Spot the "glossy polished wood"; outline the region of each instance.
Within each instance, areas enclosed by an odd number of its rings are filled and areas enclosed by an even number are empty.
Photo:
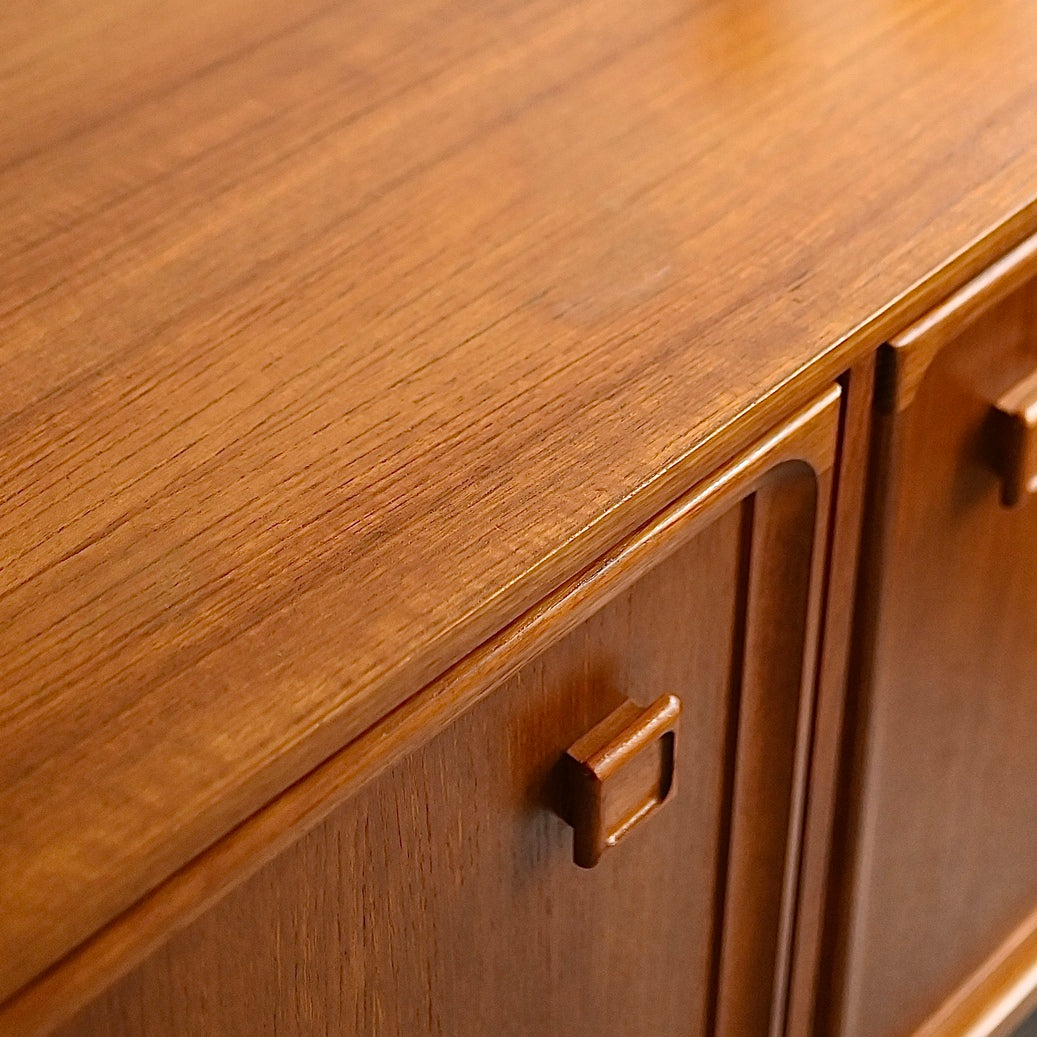
[[[781,438],[764,474],[744,466],[736,493],[723,486],[700,508],[673,515],[646,533],[650,568],[617,594],[600,568],[574,590],[610,591],[610,600],[428,744],[405,757],[171,940],[62,1029],[63,1035],[222,1033],[343,1033],[427,1035],[659,1033],[685,1035],[764,1033],[781,1028],[782,994],[772,984],[788,931],[781,922],[797,868],[803,749],[811,713],[817,568],[823,559],[838,400],[833,395],[791,429],[800,460],[783,462]],[[572,864],[569,829],[554,815],[561,750],[606,713],[615,728],[637,718],[626,694],[644,702],[659,685],[677,689],[684,704],[677,762],[684,788],[666,808],[587,871]],[[723,997],[734,982],[744,991],[735,1020]],[[648,713],[669,723],[672,705]],[[756,879],[731,889],[730,874]],[[778,538],[792,545],[784,554],[770,549]],[[758,721],[765,708],[774,724],[765,731]],[[779,636],[758,637],[763,620]]]
[[[823,528],[831,469],[836,460],[839,393],[835,388],[735,458],[410,700],[221,840],[20,993],[0,1007],[0,1035],[47,1032],[167,943],[171,934],[191,924],[265,864],[277,858],[328,817],[362,787],[462,715],[501,682],[533,663],[550,645],[579,628],[606,603],[624,593],[766,482],[775,501],[801,501],[811,514],[821,504],[815,525]],[[757,714],[771,702],[785,739],[777,741],[776,757],[790,763],[795,734],[792,707],[801,700],[805,722],[810,703],[797,685],[798,664],[779,667],[766,657],[755,663],[755,673],[768,675],[758,687],[741,678],[742,693]],[[774,594],[754,596],[758,616],[779,610],[787,631],[798,626],[787,622],[789,605],[798,592],[790,573],[802,567],[810,538],[799,536],[794,551],[768,554],[757,550],[754,568],[758,575],[773,567],[773,579],[755,578],[755,585]],[[778,779],[764,785],[772,810],[759,815],[760,830],[747,826],[741,850],[728,837],[728,852],[746,858],[778,828],[778,816],[787,811],[795,823],[798,803],[782,802]],[[779,860],[783,843],[771,843],[771,872],[760,885],[764,900],[785,897],[784,887],[795,876]],[[750,939],[742,948],[758,946],[760,928],[740,900],[725,912],[729,928],[740,927]],[[759,542],[759,492],[743,508],[743,546]],[[777,972],[766,962],[766,983],[748,976],[757,1003],[770,1012]],[[810,605],[802,656],[813,654],[815,605]],[[739,942],[728,940],[728,970],[736,980],[740,969]],[[820,538],[814,547],[812,596],[818,600]],[[796,633],[787,634],[786,649],[796,649]],[[772,935],[774,954],[784,938]],[[738,604],[745,623],[745,600]],[[752,818],[748,803],[740,811]],[[739,735],[727,730],[728,743]],[[809,682],[809,668],[799,676]],[[746,751],[758,753],[749,741]]]
[[[1001,482],[987,462],[988,419],[991,407],[1037,366],[1037,282],[987,276],[953,296],[938,311],[883,349],[880,406],[874,426],[872,488],[860,632],[850,690],[856,758],[855,773],[846,793],[852,833],[844,852],[835,995],[828,1021],[831,1032],[854,1037],[947,1033],[967,1019],[977,1035],[990,1020],[1011,1019],[1011,997],[1029,1003],[1037,970],[1037,943],[1012,937],[1037,906],[1037,511],[1032,503],[1010,511],[1001,506]],[[1019,250],[1016,269],[1026,270],[1031,249]]]
[[[0,218],[5,234],[0,266],[0,554],[0,997],[11,994],[815,393],[852,360],[1032,228],[1037,140],[1036,10],[1030,0],[764,3],[612,0],[364,3],[118,0],[68,6],[15,0],[0,6]]]

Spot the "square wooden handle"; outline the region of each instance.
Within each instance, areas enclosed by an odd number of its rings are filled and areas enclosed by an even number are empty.
[[[644,708],[628,700],[573,744],[562,757],[563,797],[561,815],[574,829],[574,862],[583,868],[593,867],[606,849],[614,845],[634,827],[672,797],[675,791],[675,768],[677,723],[681,707],[678,697],[665,694]]]

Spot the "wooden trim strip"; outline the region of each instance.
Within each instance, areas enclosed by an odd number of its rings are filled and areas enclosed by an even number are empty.
[[[1036,908],[995,952],[915,1033],[912,1037],[1008,1037],[1037,1005],[1037,910]]]
[[[893,338],[881,349],[877,401],[881,408],[888,411],[901,411],[912,401],[928,368],[939,351],[997,303],[1037,274],[1037,234],[1025,240]]]

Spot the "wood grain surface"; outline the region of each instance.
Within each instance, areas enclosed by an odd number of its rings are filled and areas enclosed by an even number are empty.
[[[558,620],[574,627],[423,747],[403,758],[111,987],[60,1030],[61,1037],[203,1034],[362,1034],[381,1037],[655,1033],[693,1037],[780,1033],[783,1001],[773,968],[789,936],[780,920],[796,868],[802,747],[811,710],[817,573],[822,567],[838,405],[833,393],[826,404],[796,422],[768,454],[775,467],[761,477],[748,464],[738,478],[636,535],[613,563],[627,587],[618,588],[613,567],[600,566],[559,605]],[[683,702],[674,759],[680,785],[665,806],[638,825],[588,871],[573,864],[571,830],[554,814],[566,787],[564,762],[617,707],[628,719],[662,686]],[[788,464],[781,456],[789,447],[809,456]],[[584,616],[583,588],[589,590],[592,615]]]
[[[717,884],[721,879],[732,662],[737,649],[742,515],[737,507],[426,745],[401,761],[182,932],[58,1032],[63,1037],[171,1037],[182,1034],[345,1034],[418,1037],[544,1034],[659,1033],[692,1037],[709,1032],[711,974],[717,941]],[[680,787],[674,799],[588,871],[573,864],[572,831],[551,809],[554,772],[568,743],[585,733],[629,693],[644,701],[661,682],[688,700],[679,748]]]
[[[1037,143],[1037,10],[1028,0],[895,2],[872,5],[614,0],[366,3],[273,2],[37,4],[15,0],[0,9],[0,459],[0,996],[8,995],[597,555],[831,378],[835,372],[1033,228]]]
[[[872,485],[864,563],[866,575],[848,697],[856,765],[848,788],[849,838],[842,850],[832,989],[824,1033],[863,1037],[939,1032],[919,1028],[944,1005],[956,1006],[950,1018],[973,1026],[1033,1000],[1033,940],[1007,954],[1002,947],[1037,906],[1037,636],[1037,508],[1003,506],[1000,481],[985,451],[991,407],[1011,388],[1037,370],[1037,279],[1004,294],[1011,281],[982,280],[994,294],[978,307],[972,285],[940,309],[954,332],[915,382],[912,363],[889,358],[927,346],[911,331],[882,350],[879,381],[891,389],[874,421]],[[928,320],[932,333],[942,337],[943,324]],[[972,988],[977,973],[990,980]],[[908,405],[897,405],[909,385]],[[945,1033],[986,1032],[951,1028]]]
[[[835,464],[834,507],[828,544],[829,553],[824,597],[802,853],[786,1032],[791,1037],[820,1034],[816,1019],[819,994],[825,990],[830,969],[825,943],[826,906],[831,885],[833,836],[843,822],[838,810],[846,708],[845,703],[854,617],[854,605],[860,558],[861,528],[864,517],[875,378],[875,353],[868,353],[842,379],[843,398],[838,457]]]
[[[196,857],[0,1007],[0,1033],[5,1037],[48,1032],[147,958],[263,866],[283,854],[368,784],[419,746],[425,745],[499,686],[525,668],[704,531],[776,474],[808,469],[821,489],[822,504],[830,497],[823,486],[836,459],[840,391],[834,387],[693,488],[414,696]],[[780,565],[792,555],[784,552],[774,560]],[[788,680],[796,667],[789,667],[782,675]]]

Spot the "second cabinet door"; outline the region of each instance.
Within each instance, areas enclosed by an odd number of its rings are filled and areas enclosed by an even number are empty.
[[[1037,242],[1029,242],[883,349],[876,423],[871,539],[865,565],[868,588],[861,618],[864,635],[856,663],[857,740],[856,811],[842,893],[842,962],[835,1031],[855,1037],[898,1037],[914,1033],[936,1013],[946,1020],[925,1033],[963,1033],[965,1024],[954,1004],[967,981],[984,965],[1002,968],[1001,989],[1013,965],[1007,943],[1037,908],[1037,500],[1027,498],[1037,467],[1037,347]],[[984,1012],[982,991],[973,991],[971,1011]]]
[[[794,903],[820,574],[840,397],[834,390],[609,553],[541,608],[543,650],[425,745],[398,760],[80,1012],[66,1027],[66,1034],[238,1034],[489,1035],[757,1035],[780,1027]],[[573,863],[573,832],[557,814],[559,761],[566,749],[627,698],[645,706],[664,693],[681,699],[673,800],[635,826],[589,870]]]

